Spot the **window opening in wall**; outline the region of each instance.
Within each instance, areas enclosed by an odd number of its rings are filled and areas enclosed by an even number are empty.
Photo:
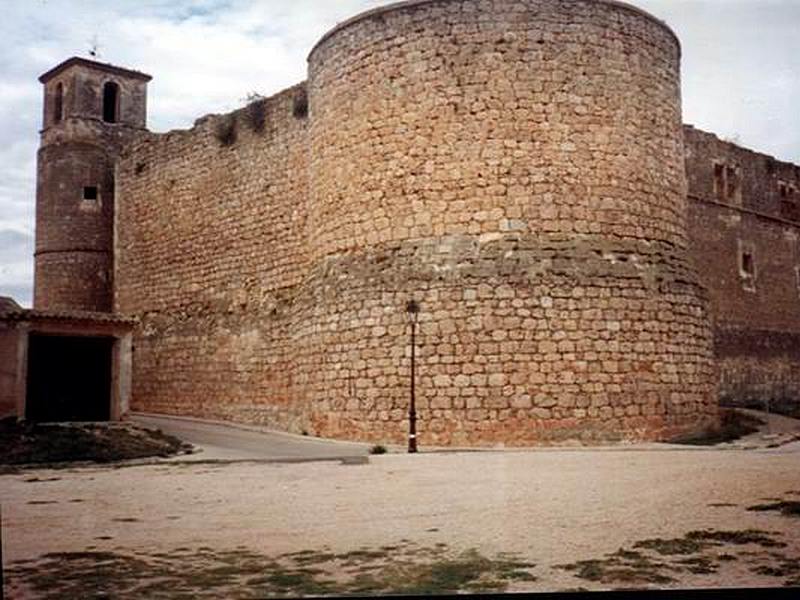
[[[746,277],[753,277],[754,273],[754,264],[753,255],[746,251],[742,253],[742,274]]]
[[[62,121],[63,115],[63,83],[57,83],[55,90],[54,102],[53,119],[54,123],[58,123]]]
[[[719,162],[714,162],[714,194],[717,199],[721,201],[738,201],[741,196],[741,183],[740,172],[738,168]]]
[[[103,88],[103,121],[110,123],[116,123],[118,119],[119,91],[119,86],[113,82],[106,82]]]
[[[740,244],[740,260],[739,262],[740,276],[745,290],[751,291],[755,290],[756,269],[755,258],[755,253],[752,244]]]
[[[98,201],[98,190],[97,186],[85,186],[83,189],[83,200],[92,201]]]
[[[725,166],[720,163],[714,163],[714,192],[716,197],[721,200],[724,200],[725,187]]]
[[[738,198],[740,186],[739,173],[739,169],[729,166],[726,169],[726,182],[727,186],[726,193],[726,199],[730,200],[734,200]]]
[[[795,267],[796,282],[798,294],[800,294],[800,265],[799,265]]]

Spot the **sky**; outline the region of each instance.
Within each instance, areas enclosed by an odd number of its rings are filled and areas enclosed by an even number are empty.
[[[42,92],[38,76],[72,55],[88,57],[89,49],[96,47],[101,61],[150,73],[154,78],[148,89],[149,129],[158,132],[189,127],[204,114],[226,112],[242,106],[250,94],[270,95],[305,79],[307,53],[329,28],[364,10],[391,3],[386,0],[0,0],[3,18],[0,22],[0,296],[9,295],[26,307],[32,304],[36,155],[42,111]],[[800,0],[634,0],[630,1],[670,24],[682,41],[683,106],[685,122],[776,158],[800,164]]]

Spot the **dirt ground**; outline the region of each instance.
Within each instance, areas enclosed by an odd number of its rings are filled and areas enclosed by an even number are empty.
[[[519,452],[476,452],[373,456],[363,465],[316,462],[296,464],[237,463],[227,464],[179,464],[30,471],[0,477],[3,527],[3,554],[10,598],[63,597],[65,592],[110,591],[114,597],[141,597],[143,582],[156,577],[165,585],[146,590],[150,597],[192,597],[203,589],[233,597],[250,597],[266,590],[281,594],[409,591],[398,584],[402,564],[428,564],[432,579],[417,583],[429,592],[454,586],[461,590],[550,591],[589,589],[723,587],[800,585],[800,443],[771,450],[662,449],[550,450]],[[487,575],[478,581],[473,574],[477,564]],[[396,582],[385,580],[392,568]]]

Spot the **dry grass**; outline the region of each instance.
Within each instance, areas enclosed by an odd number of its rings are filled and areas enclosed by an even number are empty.
[[[94,551],[46,554],[37,560],[14,562],[7,571],[11,590],[27,589],[44,599],[81,597],[150,598],[234,597],[241,598],[286,597],[329,595],[387,595],[406,594],[427,596],[465,592],[496,592],[505,590],[511,581],[536,581],[530,571],[534,565],[504,554],[491,560],[474,550],[454,554],[443,544],[425,548],[404,542],[396,545],[377,548],[360,548],[349,552],[336,554],[327,550],[308,550],[276,556],[268,556],[241,549],[220,552],[207,547],[192,551],[182,547],[170,553],[132,554],[116,552]]]
[[[128,424],[99,423],[95,424],[20,424],[10,419],[0,423],[0,464],[7,465],[64,463],[85,461],[106,463],[129,459],[170,456],[187,451],[192,447],[178,439],[160,432]]]

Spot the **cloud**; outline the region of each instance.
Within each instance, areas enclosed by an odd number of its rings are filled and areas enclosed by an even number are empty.
[[[0,296],[10,296],[16,299],[22,306],[32,306],[32,292],[33,264],[32,257],[34,246],[34,238],[32,234],[9,229],[0,229]]]
[[[636,3],[668,23],[681,39],[683,50],[683,101],[685,121],[727,139],[737,139],[744,146],[773,155],[780,159],[800,163],[800,111],[796,107],[796,100],[800,95],[800,38],[797,34],[800,21],[800,3],[795,0],[635,0]]]

